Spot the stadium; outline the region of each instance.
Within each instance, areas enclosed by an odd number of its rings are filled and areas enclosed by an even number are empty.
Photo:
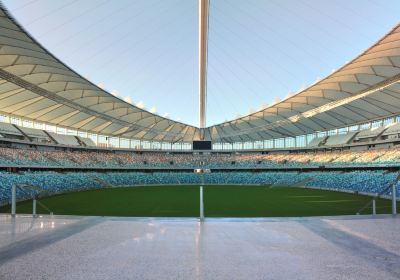
[[[197,68],[195,95],[198,125],[176,120],[122,98],[74,70],[45,47],[13,14],[14,10],[28,9],[38,1],[28,1],[13,10],[3,3],[0,8],[0,279],[400,279],[400,221],[397,214],[400,191],[400,24],[395,25],[357,56],[321,79],[271,104],[232,119],[210,125],[208,114],[215,69],[211,61],[215,57],[209,50],[214,44],[213,22],[219,22],[209,15],[220,7],[211,0],[196,0],[192,3],[196,22],[196,56],[190,53]],[[69,5],[86,5],[81,2],[59,1]],[[168,96],[156,95],[160,103]],[[134,83],[135,77],[130,77],[126,83]],[[223,107],[231,107],[227,100]]]

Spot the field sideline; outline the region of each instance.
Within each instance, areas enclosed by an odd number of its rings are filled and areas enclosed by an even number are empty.
[[[372,198],[367,196],[332,191],[286,187],[271,188],[267,186],[205,186],[204,191],[205,217],[271,217],[353,215]],[[138,187],[131,187],[109,188],[63,194],[40,199],[41,202],[58,215],[112,216],[161,217],[199,217],[199,186],[140,186]],[[382,199],[377,199],[377,214],[391,213],[391,201]],[[32,201],[18,202],[17,213],[32,213]],[[0,212],[10,212],[10,206],[0,207]],[[38,205],[38,213],[47,214],[47,212]],[[371,214],[372,210],[368,208],[361,214]]]

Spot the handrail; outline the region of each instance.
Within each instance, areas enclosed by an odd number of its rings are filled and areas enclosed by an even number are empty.
[[[376,198],[379,198],[389,190],[393,187],[393,185],[397,184],[400,179],[400,174],[399,174],[394,181],[390,184],[384,189],[380,192],[375,195],[372,200],[368,201],[364,206],[359,209],[356,214],[358,215],[360,214],[371,205]]]
[[[36,191],[42,191],[43,193],[43,189],[39,187],[28,184],[16,184],[15,186],[28,196],[32,196],[27,192],[26,193],[26,189],[30,189]],[[53,213],[48,207],[38,200],[38,196],[34,194],[33,198],[38,204],[50,214],[52,215]],[[45,193],[49,193],[48,191],[44,191]]]

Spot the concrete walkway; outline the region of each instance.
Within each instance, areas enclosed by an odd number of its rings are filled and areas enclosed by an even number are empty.
[[[357,216],[300,218],[236,219],[207,219],[202,223],[195,219],[87,217],[57,216],[44,216],[34,219],[28,216],[18,216],[14,219],[7,215],[0,215],[0,279],[97,279],[280,279],[400,279],[400,219],[389,216]]]

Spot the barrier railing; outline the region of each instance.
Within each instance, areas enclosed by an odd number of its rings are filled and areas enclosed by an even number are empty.
[[[11,196],[12,200],[11,207],[11,213],[12,217],[16,217],[16,211],[17,193],[17,189],[18,189],[28,197],[32,197],[32,216],[36,218],[37,212],[37,203],[51,215],[54,213],[45,205],[38,200],[38,198],[39,198],[37,193],[32,194],[28,193],[28,191],[26,190],[42,193],[46,192],[44,190],[38,187],[32,185],[26,184],[14,184],[12,187],[11,191],[12,195]]]
[[[393,216],[397,215],[397,196],[396,198],[397,193],[396,186],[400,179],[400,175],[398,175],[394,182],[393,182],[380,192],[370,201],[360,209],[357,213],[357,215],[361,214],[364,210],[368,208],[372,205],[372,209],[373,215],[376,215],[376,199],[387,193],[390,189],[392,192],[392,214]]]

